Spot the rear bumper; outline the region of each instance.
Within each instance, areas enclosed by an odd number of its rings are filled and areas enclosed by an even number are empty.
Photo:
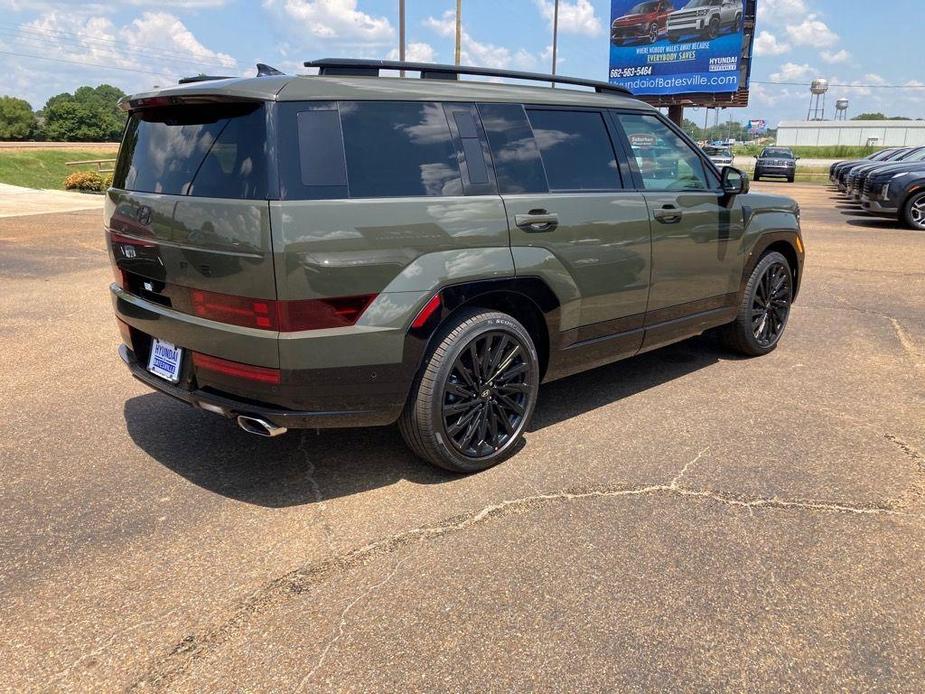
[[[268,404],[239,399],[234,397],[200,389],[188,389],[173,384],[150,373],[140,364],[131,350],[124,344],[119,347],[119,355],[128,368],[132,376],[149,387],[192,406],[231,418],[241,415],[247,415],[264,419],[275,425],[292,429],[303,428],[331,428],[387,425],[396,421],[401,411],[401,405],[385,405],[369,409],[334,411],[304,411],[292,410]]]

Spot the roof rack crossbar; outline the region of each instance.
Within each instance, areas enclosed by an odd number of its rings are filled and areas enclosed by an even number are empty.
[[[384,60],[327,58],[304,62],[304,67],[319,68],[319,75],[332,75],[377,76],[381,70],[418,71],[423,79],[457,80],[460,75],[467,75],[504,78],[589,87],[600,93],[604,92],[625,95],[633,95],[628,89],[605,82],[566,76],[480,67]]]

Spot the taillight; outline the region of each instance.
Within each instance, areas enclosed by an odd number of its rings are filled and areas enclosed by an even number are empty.
[[[261,329],[288,332],[348,326],[353,325],[375,298],[375,294],[308,300],[280,301],[242,297],[192,289],[190,293],[192,309],[195,315],[219,322]]]
[[[190,295],[193,312],[197,316],[224,323],[269,330],[277,330],[276,302],[271,300],[254,299],[199,290],[191,290]]]
[[[195,368],[243,379],[264,383],[277,384],[281,383],[281,374],[279,370],[270,368],[250,365],[224,359],[196,352],[192,352],[192,359]]]
[[[323,299],[284,301],[278,302],[279,318],[279,331],[298,331],[325,328],[342,327],[353,325],[375,298],[374,294]]]

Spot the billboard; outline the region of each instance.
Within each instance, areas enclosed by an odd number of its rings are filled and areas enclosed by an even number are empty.
[[[747,130],[752,134],[758,135],[759,134],[765,134],[767,131],[767,124],[766,120],[762,119],[757,119],[753,120],[749,120],[747,126]]]
[[[746,0],[611,0],[610,59],[609,82],[628,88],[637,96],[727,95],[747,89],[748,70],[742,70],[745,39],[746,20],[754,17],[754,3]]]

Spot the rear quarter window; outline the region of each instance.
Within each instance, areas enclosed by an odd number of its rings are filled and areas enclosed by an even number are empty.
[[[464,193],[459,163],[459,156],[442,102],[418,102],[340,101],[308,103],[291,102],[280,105],[280,138],[284,145],[280,149],[280,190],[282,199],[312,199],[458,196]]]
[[[267,185],[266,118],[263,104],[243,104],[165,107],[132,113],[127,124],[113,178],[113,187],[131,191],[188,196],[245,199],[267,199]]]

